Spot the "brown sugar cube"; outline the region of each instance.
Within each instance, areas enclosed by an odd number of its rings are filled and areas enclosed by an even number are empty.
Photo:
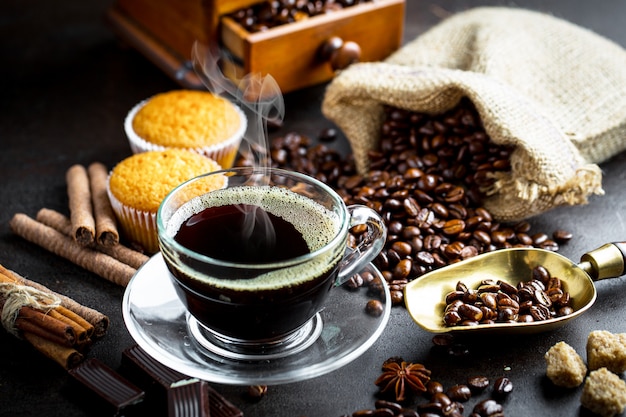
[[[556,385],[561,387],[572,388],[579,386],[582,383],[587,372],[587,368],[581,356],[569,345],[562,340],[550,348],[545,355],[545,359],[547,367],[546,372],[547,377]]]
[[[595,370],[604,367],[618,375],[626,371],[626,333],[615,334],[604,330],[597,330],[591,332],[588,337],[587,344],[587,363],[589,370]]]
[[[621,414],[626,406],[626,383],[615,374],[605,368],[601,368],[591,372],[586,379],[580,399],[581,405],[594,413],[603,417],[611,417]]]

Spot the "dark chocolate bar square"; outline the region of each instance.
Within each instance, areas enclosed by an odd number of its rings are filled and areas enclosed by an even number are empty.
[[[123,351],[122,364],[123,370],[128,372],[129,378],[146,390],[147,400],[152,408],[157,410],[166,407],[166,402],[170,397],[170,391],[178,384],[182,385],[186,383],[193,384],[201,381],[174,370],[164,365],[152,357],[139,346],[135,345]],[[243,417],[243,412],[220,394],[203,380],[202,385],[194,386],[194,390],[200,386],[207,392],[210,409],[210,416],[215,417]]]
[[[172,384],[167,394],[168,410],[168,417],[210,417],[208,385],[206,381],[195,379],[188,379]]]
[[[118,373],[97,359],[92,358],[67,371],[86,391],[101,400],[98,403],[90,402],[90,404],[95,410],[104,405],[111,407],[116,415],[131,406],[142,403],[145,396],[145,392]]]

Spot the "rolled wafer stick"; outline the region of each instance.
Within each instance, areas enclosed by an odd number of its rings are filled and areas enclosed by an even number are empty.
[[[108,173],[104,164],[98,162],[94,162],[88,166],[91,195],[95,220],[96,236],[96,242],[105,247],[110,247],[119,244],[119,234],[117,227],[115,216],[108,197],[106,188]]]
[[[113,257],[118,260],[129,265],[134,268],[138,268],[149,260],[149,256],[128,247],[120,243],[113,246],[104,246],[97,243],[94,247],[101,252]],[[71,222],[69,218],[58,211],[46,208],[41,208],[36,215],[36,220],[46,225],[51,227],[64,234],[71,236],[72,231]]]
[[[72,235],[76,242],[83,246],[90,244],[95,240],[95,221],[93,215],[90,187],[88,173],[86,169],[81,165],[76,164],[69,168],[66,173],[67,191],[69,199],[69,206],[71,215]]]
[[[49,358],[56,362],[66,369],[70,369],[79,364],[83,359],[83,355],[75,349],[73,348],[57,344],[37,335],[30,333],[24,334],[24,338],[39,351]]]
[[[65,258],[89,271],[94,273],[109,281],[125,287],[136,272],[135,268],[121,262],[110,256],[95,250],[78,245],[73,239],[52,228],[41,223],[22,213],[16,213],[10,221],[10,226],[15,233],[25,239],[40,246],[49,251]]]
[[[57,297],[61,300],[61,305],[71,311],[83,318],[94,327],[94,337],[103,337],[107,330],[109,325],[109,318],[104,314],[94,309],[87,307],[64,295],[55,292],[43,285],[39,283],[25,278],[13,271],[8,270],[4,266],[0,264],[0,281],[2,281],[3,277],[13,282],[19,283],[23,285],[28,285],[41,291],[46,292]]]

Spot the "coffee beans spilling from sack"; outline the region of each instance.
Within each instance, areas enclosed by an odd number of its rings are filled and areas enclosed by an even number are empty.
[[[363,204],[374,209],[382,215],[389,230],[386,245],[374,262],[389,284],[394,305],[403,304],[403,290],[408,282],[434,269],[486,252],[502,248],[532,246],[557,251],[560,245],[571,238],[571,234],[561,230],[553,237],[545,233],[531,233],[531,225],[525,221],[510,225],[497,222],[480,203],[484,190],[489,188],[492,172],[509,169],[509,148],[494,145],[486,134],[479,117],[469,101],[464,100],[454,109],[439,115],[429,115],[388,108],[382,129],[379,149],[370,152],[370,171],[364,175],[358,174],[351,156],[343,157],[336,151],[324,144],[313,145],[310,138],[291,132],[272,141],[270,151],[273,165],[311,175],[332,187],[341,195],[346,204]],[[236,164],[250,165],[250,158],[243,154]],[[351,236],[353,245],[359,238],[359,230],[355,229]]]

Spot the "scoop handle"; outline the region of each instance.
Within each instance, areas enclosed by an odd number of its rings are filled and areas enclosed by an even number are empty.
[[[596,249],[585,254],[581,258],[581,262],[579,266],[588,273],[593,280],[598,280],[622,276],[626,273],[626,242],[615,242],[613,243],[608,243]]]

